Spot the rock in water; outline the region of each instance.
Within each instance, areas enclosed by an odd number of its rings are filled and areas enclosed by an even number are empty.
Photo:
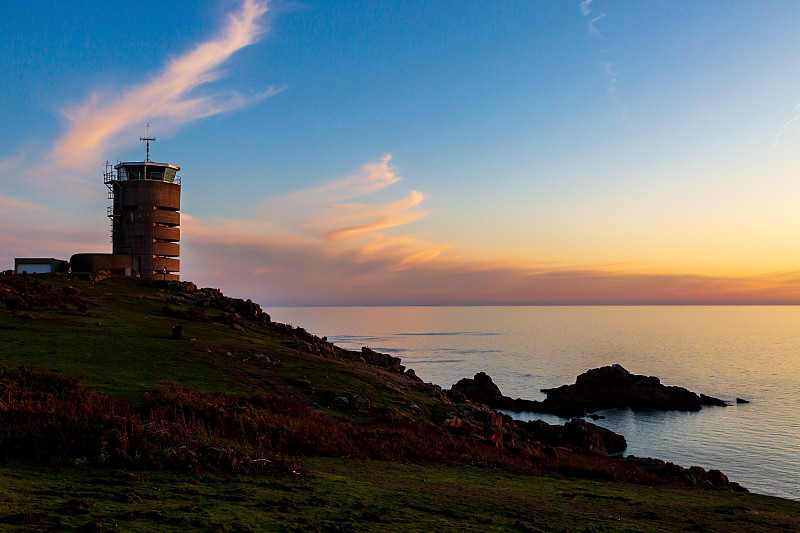
[[[463,378],[453,385],[450,390],[446,391],[448,395],[457,400],[460,395],[473,402],[485,404],[493,409],[503,409],[516,412],[528,411],[535,412],[541,412],[541,402],[521,399],[514,399],[503,395],[490,376],[483,372],[479,372],[472,378]]]
[[[582,417],[597,411],[616,408],[631,408],[635,410],[660,410],[699,411],[703,405],[725,406],[726,402],[710,396],[700,395],[681,387],[663,385],[657,377],[632,374],[618,364],[590,370],[576,378],[576,384],[541,390],[548,396],[543,402],[506,397],[487,374],[480,372],[472,378],[462,378],[447,393],[457,399],[460,394],[471,401],[485,404],[491,408],[520,412],[526,411],[553,414],[566,418]]]
[[[631,408],[635,410],[657,410],[700,411],[702,405],[726,406],[725,402],[716,398],[704,395],[699,395],[684,388],[675,386],[664,386],[657,377],[631,374],[619,364],[590,370],[576,378],[576,384],[541,390],[548,396],[542,403],[548,412],[566,417],[583,416],[587,413],[614,408]]]

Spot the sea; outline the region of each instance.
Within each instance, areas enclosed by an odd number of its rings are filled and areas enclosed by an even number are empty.
[[[592,368],[619,363],[631,373],[658,376],[665,385],[675,385],[726,400],[728,407],[705,407],[699,412],[635,412],[629,409],[598,412],[606,418],[593,422],[626,436],[628,446],[625,455],[659,458],[686,467],[696,465],[708,469],[718,469],[753,492],[800,500],[800,306],[494,306],[456,307],[287,307],[266,309],[275,321],[298,325],[343,347],[358,350],[364,346],[399,357],[424,380],[448,388],[460,379],[482,371],[488,373],[506,396],[535,400],[545,399],[541,389],[574,383],[578,375]],[[565,419],[532,413],[512,414],[516,419],[541,419],[551,423],[565,423]],[[746,399],[749,403],[736,403],[736,398]]]

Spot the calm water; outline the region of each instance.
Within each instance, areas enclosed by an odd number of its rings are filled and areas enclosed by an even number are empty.
[[[659,376],[666,385],[676,385],[731,401],[738,397],[749,399],[749,404],[705,408],[699,413],[636,413],[628,410],[603,412],[607,419],[596,422],[627,437],[628,454],[661,458],[685,466],[717,468],[752,491],[800,500],[800,306],[714,307],[653,307],[385,307],[353,308],[270,308],[273,320],[300,326],[345,348],[358,349],[363,345],[398,356],[424,380],[447,388],[462,377],[470,377],[485,370],[506,395],[536,400],[545,398],[540,389],[574,382],[576,376],[591,368],[618,363],[633,373]],[[531,415],[552,422],[564,422],[554,417]]]

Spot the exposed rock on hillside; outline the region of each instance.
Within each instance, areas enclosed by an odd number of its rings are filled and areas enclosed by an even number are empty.
[[[624,437],[614,432],[581,419],[573,419],[563,425],[552,425],[540,420],[523,422],[517,421],[516,424],[532,438],[556,446],[566,446],[594,451],[603,455],[623,452],[627,447],[627,443]]]
[[[75,310],[79,312],[84,312],[88,311],[87,300],[74,287],[56,287],[52,285],[40,282],[27,275],[0,276],[0,300],[9,311],[25,311],[35,308],[42,308],[64,312]]]
[[[718,470],[706,470],[695,465],[689,468],[684,468],[678,465],[658,459],[629,456],[624,460],[664,479],[671,479],[685,486],[693,488],[730,490],[740,492],[750,492],[736,482],[731,482],[724,473]]]

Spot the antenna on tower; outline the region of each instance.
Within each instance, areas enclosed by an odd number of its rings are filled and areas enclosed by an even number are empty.
[[[140,137],[140,142],[147,142],[146,147],[147,151],[146,162],[150,162],[149,155],[149,147],[150,141],[156,142],[156,138],[154,137],[150,137],[149,130],[149,123],[148,121],[146,128],[146,136],[144,137]]]

